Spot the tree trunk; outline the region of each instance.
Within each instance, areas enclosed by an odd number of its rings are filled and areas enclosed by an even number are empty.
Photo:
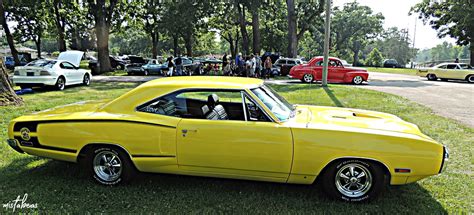
[[[474,66],[474,40],[472,41],[470,41],[470,65],[473,66]]]
[[[16,65],[20,63],[18,55],[18,51],[16,49],[14,45],[14,40],[12,35],[9,29],[8,24],[6,20],[6,12],[4,9],[3,0],[0,0],[0,23],[2,26],[6,35],[7,41]]]
[[[245,11],[245,7],[243,6],[241,7],[237,0],[235,2],[235,3],[238,10],[239,22],[239,24],[242,36],[242,48],[244,52],[244,55],[248,55],[250,53],[249,44],[249,37],[246,28]]]
[[[259,27],[260,23],[259,20],[258,7],[253,7],[252,10],[252,23],[253,41],[253,53],[259,55],[260,55],[261,50],[260,37],[260,31]]]
[[[109,57],[108,41],[109,39],[109,26],[106,22],[105,14],[98,11],[95,25],[97,41],[98,60],[99,64],[99,73],[103,73],[108,72],[112,70]]]
[[[152,45],[152,58],[155,59],[157,58],[158,52],[158,46],[157,48],[158,42],[158,37],[157,39],[158,35],[154,32],[151,33]]]
[[[8,73],[7,75],[6,70],[3,65],[3,59],[0,59],[0,106],[15,105],[19,105],[23,104],[23,101],[21,97],[17,96],[13,90],[8,78]],[[1,1],[3,0],[0,0],[0,4],[4,4]]]
[[[41,57],[41,36],[38,35],[38,37],[35,41],[35,43],[37,51],[37,58],[40,59]]]
[[[59,12],[61,5],[61,0],[54,0],[54,5],[53,5],[55,17],[55,23],[58,35],[57,40],[58,44],[58,48],[60,52],[62,52],[66,51],[65,33],[64,25],[65,25],[64,21],[65,21],[63,17],[62,19],[60,12]]]
[[[295,11],[295,4],[294,0],[286,0],[287,5],[287,9],[288,15],[287,14],[288,26],[288,49],[287,51],[288,57],[294,58],[297,57],[297,41],[298,43],[297,36],[297,15]]]
[[[192,33],[188,34],[185,35],[183,39],[184,39],[185,43],[186,51],[186,53],[188,57],[192,57],[193,55],[193,37]]]

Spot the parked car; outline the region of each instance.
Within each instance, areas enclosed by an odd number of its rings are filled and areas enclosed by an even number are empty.
[[[342,62],[338,58],[330,57],[328,64],[328,82],[337,83],[352,83],[358,85],[368,80],[368,73],[366,69],[354,67],[347,67],[343,66]],[[308,62],[308,64],[304,64],[295,66],[291,69],[289,74],[290,78],[300,79],[303,82],[310,83],[314,81],[322,81],[323,57],[315,57]]]
[[[12,56],[8,56],[4,57],[3,61],[6,68],[12,70],[16,67],[15,66],[23,66],[27,64],[27,63],[31,61],[31,59],[29,60],[28,61],[27,56],[22,55],[24,54],[20,54],[18,55],[20,63],[16,65],[13,57]]]
[[[67,51],[59,54],[58,58],[56,60],[48,59],[42,59],[30,62],[25,66],[16,68],[13,77],[13,83],[22,88],[37,86],[53,86],[58,90],[63,90],[65,86],[79,84],[89,85],[92,77],[91,70],[79,69],[80,62],[84,53],[80,51]]]
[[[182,57],[181,56],[184,69],[184,75],[196,75],[201,74],[202,67],[202,63],[198,61],[194,61],[190,58],[186,57]],[[175,63],[177,58],[178,57],[176,57],[173,59]],[[206,61],[208,61],[207,59]]]
[[[142,67],[144,71],[144,75],[151,75],[153,74],[162,75],[165,73],[163,72],[166,68],[167,70],[167,65],[161,64],[158,59],[150,59],[147,64],[143,65]]]
[[[461,63],[442,63],[430,68],[424,68],[418,69],[417,74],[418,76],[425,77],[429,80],[434,81],[440,79],[444,81],[450,80],[465,80],[470,83],[474,83],[474,69],[469,64]]]
[[[350,67],[353,65],[350,64],[345,60],[340,59],[341,62],[344,67]]]
[[[122,70],[125,68],[126,62],[122,60],[117,57],[110,55],[109,57],[110,63],[112,68],[116,70]],[[97,72],[99,68],[98,61],[97,59],[93,60],[89,60],[89,65],[88,67],[93,71],[91,72],[96,73]]]
[[[298,65],[302,64],[302,60],[294,58],[281,58],[275,61],[274,65],[279,68],[280,74],[280,75],[285,76],[287,76],[288,75],[291,68],[297,65]]]
[[[195,76],[156,79],[140,86],[115,100],[84,102],[59,107],[14,119],[10,122],[8,132],[8,144],[18,152],[59,160],[82,163],[93,179],[102,184],[109,186],[131,180],[136,171],[230,178],[300,184],[312,184],[317,178],[326,193],[335,198],[350,202],[371,200],[376,197],[387,184],[400,185],[411,183],[442,172],[448,159],[448,150],[441,144],[422,133],[417,126],[390,114],[365,110],[291,104],[265,84],[263,80],[250,78]]]
[[[139,74],[146,75],[146,73],[144,69],[141,67],[147,63],[143,57],[137,56],[128,56],[128,58],[130,61],[130,63],[125,66],[125,71],[129,74],[127,75]]]
[[[383,67],[388,68],[400,68],[402,67],[398,62],[396,59],[385,59],[383,62]]]

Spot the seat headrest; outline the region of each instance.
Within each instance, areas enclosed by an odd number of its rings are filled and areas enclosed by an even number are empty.
[[[208,96],[208,105],[209,105],[213,107],[218,103],[219,103],[219,98],[216,94],[212,94]]]

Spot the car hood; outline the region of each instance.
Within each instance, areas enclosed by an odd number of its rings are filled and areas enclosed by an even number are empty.
[[[84,52],[80,51],[67,51],[65,52],[61,52],[58,57],[57,59],[67,61],[73,64],[74,66],[79,67],[80,65],[81,60],[84,54]]]
[[[353,132],[361,132],[379,134],[390,134],[394,135],[402,133],[415,135],[427,139],[431,139],[422,133],[416,125],[405,121],[394,115],[380,112],[354,109],[330,107],[314,106],[298,105],[296,109],[296,115],[290,123],[294,126],[307,128],[324,129],[345,130]]]

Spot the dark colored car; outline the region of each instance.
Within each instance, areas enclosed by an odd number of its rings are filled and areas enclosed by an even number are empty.
[[[126,62],[118,58],[113,56],[109,56],[110,63],[112,68],[118,70],[122,70],[125,68]],[[95,75],[98,70],[98,60],[89,60],[89,67]]]
[[[12,56],[8,56],[4,57],[4,64],[7,69],[13,70],[15,66],[24,66],[31,61],[31,56],[32,55],[28,54],[19,53],[18,55],[20,62],[19,64],[15,65],[14,59]]]
[[[130,63],[125,66],[125,71],[129,74],[127,75],[139,74],[146,75],[145,70],[142,66],[146,64],[147,63],[145,59],[143,57],[137,56],[128,56]]]
[[[201,74],[202,64],[201,62],[197,61],[193,61],[192,58],[185,57],[181,57],[182,61],[184,75],[191,75],[195,74],[196,75]],[[177,57],[173,59],[176,65],[176,63]],[[176,70],[175,71],[176,73]]]
[[[396,59],[385,59],[383,63],[383,66],[386,68],[401,68],[401,66]]]
[[[162,75],[164,74],[164,70],[167,70],[167,64],[164,64],[160,63],[158,59],[150,59],[147,64],[143,65],[142,67],[144,70],[144,75],[148,75],[153,74]]]
[[[14,58],[11,56],[8,56],[4,57],[4,64],[6,68],[12,70],[15,66]]]

